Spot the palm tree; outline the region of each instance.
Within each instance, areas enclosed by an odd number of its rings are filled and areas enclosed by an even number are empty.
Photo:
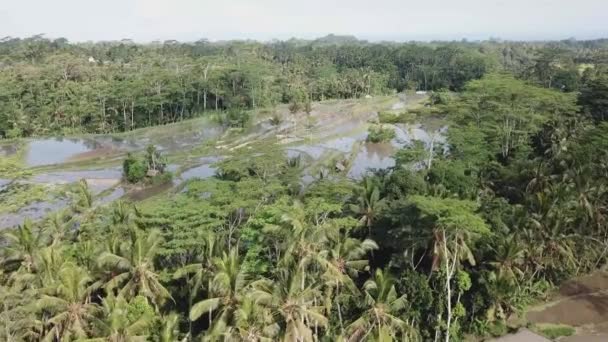
[[[171,297],[169,292],[160,282],[154,267],[154,259],[158,252],[162,239],[158,230],[152,230],[145,233],[137,230],[132,230],[129,242],[121,246],[119,255],[111,252],[105,252],[101,254],[98,260],[99,266],[108,268],[111,273],[110,279],[106,282],[106,290],[111,291],[120,287],[119,294],[126,298],[132,298],[137,295],[143,295],[158,307],[166,299]]]
[[[225,335],[227,340],[236,341],[261,342],[269,342],[275,340],[280,328],[273,320],[268,309],[263,307],[251,298],[245,297],[235,313],[235,319],[234,326],[229,328]]]
[[[90,286],[92,279],[85,270],[73,264],[65,264],[63,268],[59,271],[57,284],[49,284],[52,286],[47,289],[49,295],[44,295],[36,302],[39,309],[50,313],[52,317],[48,321],[50,328],[46,335],[45,340],[68,340],[86,338],[90,329],[89,326],[99,309],[97,305],[91,302],[90,296],[91,290]]]
[[[3,249],[3,258],[2,263],[6,266],[18,263],[29,273],[33,270],[35,256],[38,251],[45,243],[43,234],[39,231],[35,231],[31,221],[26,218],[21,226],[20,224],[15,231],[8,231],[3,234],[8,243]]]
[[[75,212],[79,213],[83,213],[89,209],[93,207],[93,196],[85,179],[81,179],[78,184],[76,195],[75,203],[73,204],[73,208]]]
[[[57,211],[52,214],[49,218],[48,223],[48,230],[54,246],[62,242],[66,235],[68,230],[67,226],[68,226],[64,219],[64,215],[61,211]]]
[[[390,274],[386,274],[379,268],[375,273],[373,278],[365,282],[364,287],[365,298],[364,303],[367,308],[360,317],[351,324],[348,329],[350,333],[349,341],[364,341],[368,337],[367,335],[373,332],[379,341],[383,341],[385,337],[390,336],[395,339],[413,340],[417,338],[417,334],[408,322],[404,321],[398,317],[400,311],[406,307],[406,300],[405,295],[399,296],[395,288],[395,281]]]
[[[287,342],[298,341],[303,341],[305,342],[317,340],[313,335],[313,326],[315,329],[315,335],[318,326],[324,327],[327,326],[328,320],[321,312],[321,308],[315,304],[320,295],[317,287],[309,286],[302,288],[301,283],[302,276],[299,271],[294,271],[289,268],[279,270],[277,282],[268,279],[264,279],[257,281],[252,284],[253,290],[250,297],[254,298],[256,303],[270,310],[272,316],[279,320],[275,323],[285,327],[284,337],[283,340]]]
[[[159,339],[159,342],[173,342],[178,341],[179,329],[179,315],[176,313],[171,313],[161,319],[162,323]],[[182,340],[183,342],[187,341],[189,336],[187,336]]]
[[[224,240],[219,239],[215,233],[211,232],[207,232],[203,237],[203,250],[198,258],[198,262],[183,266],[176,270],[173,276],[174,279],[185,279],[188,290],[188,312],[190,312],[195,300],[199,293],[203,288],[203,283],[208,282],[208,288],[211,288],[211,283],[215,266],[214,262],[217,258],[224,245]],[[192,322],[190,319],[189,331],[191,334]]]
[[[524,262],[524,255],[525,251],[522,246],[522,245],[515,235],[513,235],[496,241],[496,247],[491,247],[493,254],[493,260],[488,262],[496,271],[498,277],[510,282],[515,281],[525,273],[521,268]]]
[[[103,319],[97,321],[97,327],[96,336],[103,336],[87,340],[91,342],[128,342],[147,341],[149,330],[153,323],[155,318],[152,308],[139,311],[135,317],[133,314],[133,310],[129,310],[133,303],[128,301],[120,295],[117,297],[110,293],[102,302],[102,314]]]
[[[373,240],[367,239],[363,241],[356,239],[350,238],[346,236],[340,236],[338,241],[332,243],[332,248],[324,250],[318,255],[324,269],[322,277],[325,281],[325,285],[329,288],[327,295],[327,300],[330,307],[333,302],[337,308],[340,327],[343,336],[344,332],[342,313],[339,296],[344,288],[352,294],[358,294],[358,291],[351,277],[356,277],[358,273],[368,266],[368,260],[364,258],[367,253],[378,248],[377,244]],[[332,300],[334,288],[336,292],[334,300]]]
[[[112,222],[114,226],[121,225],[127,226],[131,221],[133,217],[132,206],[122,200],[118,200],[113,204],[112,209]]]
[[[363,185],[359,188],[356,194],[357,204],[350,204],[350,209],[355,213],[360,216],[360,222],[367,227],[370,233],[372,225],[378,213],[383,207],[385,203],[385,199],[380,197],[380,189],[372,177],[365,177],[363,181]]]
[[[328,230],[322,225],[308,223],[304,206],[300,201],[295,201],[290,211],[282,215],[281,220],[286,225],[289,230],[288,235],[288,244],[286,248],[284,257],[279,262],[280,266],[285,267],[296,267],[300,270],[302,290],[304,288],[309,268],[322,262],[320,253],[327,239]]]
[[[32,298],[37,298],[39,295],[38,289],[27,288],[26,286],[6,286],[0,285],[0,340],[9,342],[13,342],[35,340],[40,340],[44,329],[41,322],[36,316],[35,310],[33,310],[30,304]]]
[[[215,321],[215,325],[211,332],[211,336],[216,336],[224,331],[226,326],[233,322],[234,314],[242,300],[244,291],[247,284],[247,274],[242,270],[240,258],[236,250],[232,250],[228,254],[224,253],[222,258],[216,258],[214,262],[216,271],[209,290],[210,298],[205,299],[195,304],[190,311],[189,317],[192,322],[201,317],[204,313],[208,313],[210,325],[213,325],[213,314],[216,310],[220,312],[219,319]]]

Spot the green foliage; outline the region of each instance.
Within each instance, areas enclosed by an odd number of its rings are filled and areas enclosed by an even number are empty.
[[[573,335],[575,333],[575,329],[571,326],[560,324],[538,324],[535,326],[535,330],[539,331],[541,334],[550,339],[553,340],[557,339],[561,337],[565,337]]]
[[[394,138],[396,134],[394,128],[389,126],[379,125],[373,125],[369,127],[367,141],[375,143],[386,142],[390,141]]]
[[[147,167],[144,161],[134,156],[133,154],[129,153],[126,158],[123,162],[123,173],[127,181],[131,183],[137,183],[142,181],[146,177]]]
[[[465,230],[473,233],[482,234],[487,234],[491,231],[484,220],[475,212],[479,209],[479,204],[473,201],[455,199],[451,198],[443,198],[414,195],[408,198],[414,206],[420,211],[422,215],[432,220],[434,224],[442,228],[450,230]]]
[[[152,184],[163,184],[171,181],[173,177],[171,173],[165,171],[166,165],[165,159],[154,145],[149,145],[146,149],[144,156],[136,156],[131,153],[128,153],[126,158],[123,162],[123,176],[129,183],[138,183],[144,181],[146,181]]]
[[[0,192],[0,201],[2,205],[0,208],[0,213],[15,212],[24,207],[35,202],[53,200],[53,191],[52,187],[36,184],[19,183],[9,184],[8,186]]]
[[[510,157],[527,144],[531,135],[539,130],[548,121],[564,116],[569,116],[577,111],[575,95],[558,92],[530,85],[507,74],[489,74],[480,79],[469,83],[461,97],[447,106],[446,111],[458,127],[463,126],[473,127],[481,132],[484,143],[490,148],[486,149],[495,156],[499,156],[505,159]],[[462,145],[454,145],[455,150],[460,150]]]
[[[378,112],[378,119],[380,123],[392,124],[405,123],[410,123],[415,121],[416,115],[412,113],[404,112],[400,113],[384,112]]]
[[[431,93],[430,98],[430,103],[433,105],[448,105],[451,100],[452,99],[450,93],[442,89],[438,90]]]
[[[20,226],[2,232],[0,256],[0,340],[84,340],[115,341],[242,340],[263,341],[464,340],[466,334],[499,335],[507,332],[506,320],[546,295],[567,278],[601,268],[606,263],[605,244],[608,197],[608,125],[601,122],[601,103],[584,99],[581,114],[567,91],[579,84],[569,61],[558,52],[529,50],[519,43],[453,44],[384,46],[360,42],[344,44],[336,37],[318,42],[284,42],[261,46],[250,42],[179,44],[171,41],[155,48],[127,43],[98,45],[97,57],[111,59],[113,63],[70,64],[70,45],[57,41],[65,50],[63,56],[43,39],[0,42],[0,54],[9,66],[0,77],[0,126],[3,135],[17,128],[25,135],[64,130],[108,131],[179,120],[216,103],[222,113],[280,102],[300,101],[308,113],[307,100],[363,96],[408,86],[423,89],[466,89],[460,96],[434,100],[428,113],[445,111],[451,118],[445,154],[432,154],[420,141],[396,153],[396,167],[356,181],[336,174],[295,189],[306,161],[286,158],[282,147],[263,142],[237,147],[219,165],[216,177],[184,182],[183,190],[134,204],[122,201],[98,207],[85,181],[51,192],[70,199],[71,206],[37,223],[26,219]],[[140,156],[129,155],[124,163],[125,178],[150,180],[169,178],[164,157],[151,146]],[[47,188],[15,182],[0,193],[1,212],[13,211],[51,194]],[[63,96],[51,104],[37,100],[67,84],[79,106]],[[495,74],[464,84],[498,65],[517,76]],[[572,333],[572,327],[543,327],[551,338]],[[585,86],[602,73],[600,66],[584,73]],[[19,52],[17,65],[5,44]],[[52,78],[58,65],[67,77]],[[141,80],[145,95],[133,93]],[[96,84],[90,94],[80,86]],[[33,97],[22,98],[26,85]],[[531,85],[530,81],[562,92]],[[135,102],[131,124],[131,98]],[[66,106],[57,112],[55,102]]]
[[[248,111],[237,108],[233,108],[221,113],[217,113],[217,118],[220,124],[225,127],[242,128],[246,127],[246,126],[250,120],[250,114]]]
[[[608,77],[604,74],[600,74],[587,81],[581,89],[581,95],[579,98],[579,103],[582,107],[584,112],[596,121],[603,121],[608,119]]]

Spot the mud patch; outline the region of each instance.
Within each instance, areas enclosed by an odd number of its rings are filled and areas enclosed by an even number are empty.
[[[40,174],[35,176],[30,179],[31,182],[45,184],[65,184],[77,182],[82,179],[86,180],[91,189],[93,194],[98,194],[116,185],[120,182],[122,175],[122,171],[118,166],[117,168],[94,170],[64,171]]]
[[[147,199],[165,192],[169,190],[174,187],[175,183],[171,182],[168,182],[163,184],[152,186],[141,189],[136,189],[131,191],[126,194],[127,198],[133,201],[142,201]]]
[[[563,284],[552,301],[543,305],[533,309],[527,313],[527,319],[533,323],[542,323],[563,324],[578,327],[577,332],[575,335],[566,339],[568,341],[594,341],[599,333],[604,338],[608,337],[608,292],[608,273],[602,272],[597,272],[591,275],[571,280]],[[585,335],[590,339],[584,339]]]
[[[109,194],[100,198],[98,201],[98,204],[106,204],[114,201],[124,196],[125,192],[124,188],[122,187],[117,187]]]

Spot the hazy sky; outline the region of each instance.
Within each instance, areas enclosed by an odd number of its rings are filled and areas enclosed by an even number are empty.
[[[190,41],[202,38],[216,39],[249,38],[265,40],[276,38],[283,39],[295,36],[305,38],[316,37],[330,33],[355,35],[360,38],[375,40],[382,39],[401,40],[458,39],[465,37],[471,39],[484,39],[492,36],[507,39],[551,39],[608,37],[608,0],[365,0],[213,0],[0,0],[0,35],[21,37],[44,33],[50,38],[65,37],[73,41],[131,39],[143,41],[174,39]]]

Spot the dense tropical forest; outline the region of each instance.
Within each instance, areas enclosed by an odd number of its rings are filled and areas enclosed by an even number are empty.
[[[545,87],[576,92],[581,86],[581,68],[606,62],[606,40],[538,43],[489,41],[478,43],[369,43],[348,37],[330,36],[313,41],[294,40],[266,43],[249,41],[235,42],[210,42],[203,40],[192,43],[168,41],[142,45],[128,41],[72,44],[62,38],[52,40],[39,36],[22,39],[7,37],[0,41],[0,136],[9,138],[35,135],[115,132],[181,120],[200,115],[207,110],[252,108],[270,106],[280,103],[315,101],[333,98],[351,98],[401,91],[405,89],[461,91],[468,81],[479,78],[490,70],[504,70]]]
[[[566,279],[605,267],[608,257],[608,46],[606,41],[519,42],[371,43],[332,36],[314,41],[158,43],[143,45],[127,41],[85,44],[41,38],[5,39],[0,43],[0,136],[13,138],[43,135],[120,132],[208,115],[224,116],[239,121],[256,108],[287,104],[294,115],[306,116],[315,101],[373,96],[417,90],[429,91],[429,101],[415,113],[379,114],[379,128],[367,139],[391,139],[386,127],[410,115],[438,117],[449,124],[444,144],[411,144],[397,151],[393,168],[373,171],[358,181],[337,173],[321,175],[305,186],[300,181],[300,158],[288,156],[279,145],[264,141],[219,162],[214,177],[188,181],[181,191],[142,202],[119,201],[94,207],[87,182],[77,184],[72,206],[37,222],[26,220],[14,229],[3,230],[0,257],[0,341],[26,341],[447,341],[502,335],[508,331],[507,320],[541,299]],[[162,154],[151,146],[143,157],[128,155],[123,164],[127,181],[140,182],[151,170],[165,172]]]

